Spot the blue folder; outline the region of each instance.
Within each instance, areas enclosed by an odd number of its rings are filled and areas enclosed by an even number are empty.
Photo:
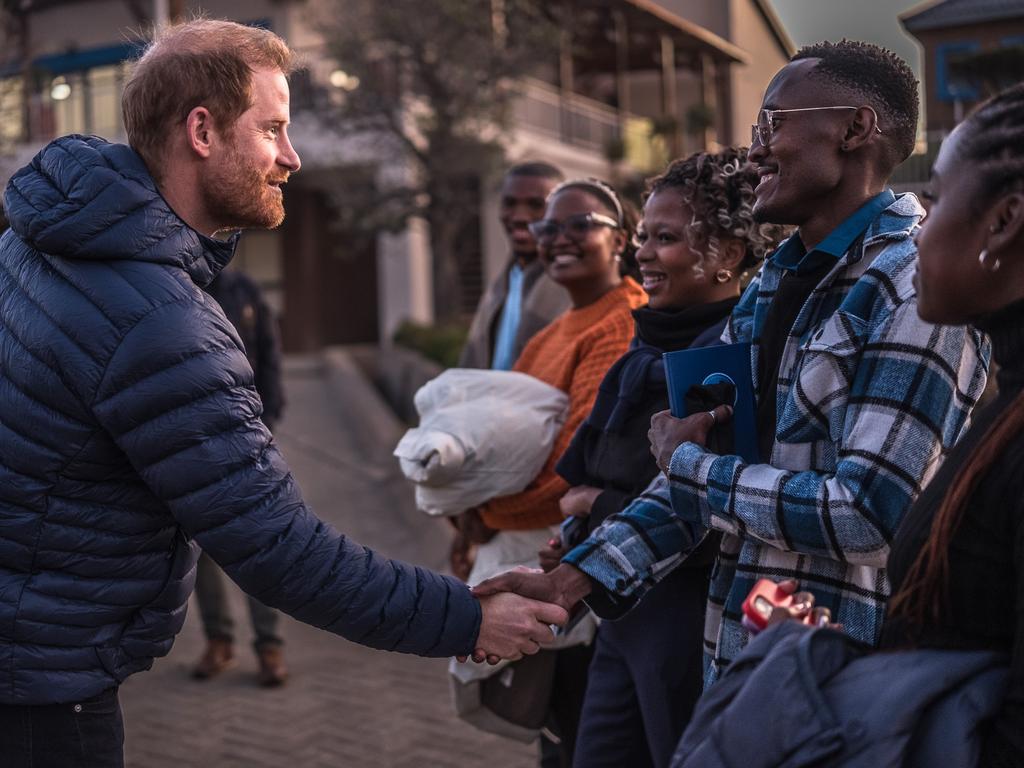
[[[734,385],[736,394],[732,424],[734,432],[735,453],[749,463],[760,463],[755,412],[755,399],[751,371],[751,345],[747,343],[731,344],[683,350],[665,353],[663,357],[668,389],[670,409],[674,417],[682,418],[688,415],[685,408],[685,395],[691,386],[726,382]]]

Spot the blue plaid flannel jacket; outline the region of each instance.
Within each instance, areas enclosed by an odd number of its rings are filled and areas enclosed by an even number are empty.
[[[857,639],[876,644],[889,591],[885,567],[891,541],[907,509],[965,428],[969,415],[986,382],[989,354],[988,339],[971,328],[929,325],[918,318],[912,278],[917,257],[912,235],[924,213],[915,197],[903,194],[886,207],[844,253],[806,301],[785,344],[777,390],[777,426],[770,464],[746,465],[738,456],[718,456],[693,443],[684,443],[673,454],[668,478],[663,474],[625,510],[610,519],[563,559],[584,571],[600,585],[587,601],[599,615],[612,618],[628,610],[652,586],[679,565],[709,528],[722,532],[720,552],[712,574],[705,631],[705,684],[710,684],[749,640],[741,622],[741,605],[757,578],[795,578]],[[723,341],[752,341],[752,366],[756,389],[760,330],[784,269],[769,259],[735,308]]]

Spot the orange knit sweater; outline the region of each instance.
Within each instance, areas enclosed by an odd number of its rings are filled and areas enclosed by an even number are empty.
[[[647,303],[646,294],[636,282],[627,277],[621,284],[594,303],[579,309],[570,309],[533,337],[515,363],[514,370],[529,374],[566,392],[569,397],[569,408],[566,420],[554,443],[550,456],[541,471],[528,487],[519,493],[494,499],[481,508],[482,519],[489,527],[500,530],[529,530],[559,523],[562,519],[558,502],[570,487],[553,469],[570,443],[577,429],[591,410],[601,381],[610,367],[627,349],[634,332],[631,310]]]

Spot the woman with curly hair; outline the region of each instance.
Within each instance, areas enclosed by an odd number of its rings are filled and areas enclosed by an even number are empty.
[[[780,228],[753,222],[751,212],[758,175],[746,159],[746,150],[733,148],[714,153],[702,152],[672,163],[664,173],[650,181],[637,238],[637,261],[649,304],[633,311],[635,334],[628,351],[611,367],[600,386],[596,403],[558,464],[557,472],[573,486],[560,502],[563,515],[584,518],[590,531],[639,496],[659,471],[649,449],[647,433],[652,415],[669,405],[661,356],[664,352],[715,345],[740,294],[741,276],[757,265],[780,240]],[[701,636],[709,573],[718,543],[710,539],[682,566],[651,591],[627,617],[600,627],[586,692],[575,766],[666,766],[701,690]],[[553,569],[564,550],[554,539],[542,553],[542,566]]]

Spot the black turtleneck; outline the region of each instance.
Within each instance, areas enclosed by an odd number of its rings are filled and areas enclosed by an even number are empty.
[[[1024,434],[1014,437],[981,479],[952,541],[949,557],[949,599],[941,616],[913,629],[897,617],[886,617],[880,647],[891,649],[912,647],[972,650],[985,649],[1011,653],[1011,680],[1004,706],[989,735],[983,766],[1024,766],[1024,524]],[[1022,300],[975,324],[992,338],[993,357],[998,366],[998,396],[975,415],[971,425],[906,516],[892,544],[887,568],[895,595],[928,537],[934,516],[950,486],[987,431],[1003,417],[1024,384],[1024,304]]]

